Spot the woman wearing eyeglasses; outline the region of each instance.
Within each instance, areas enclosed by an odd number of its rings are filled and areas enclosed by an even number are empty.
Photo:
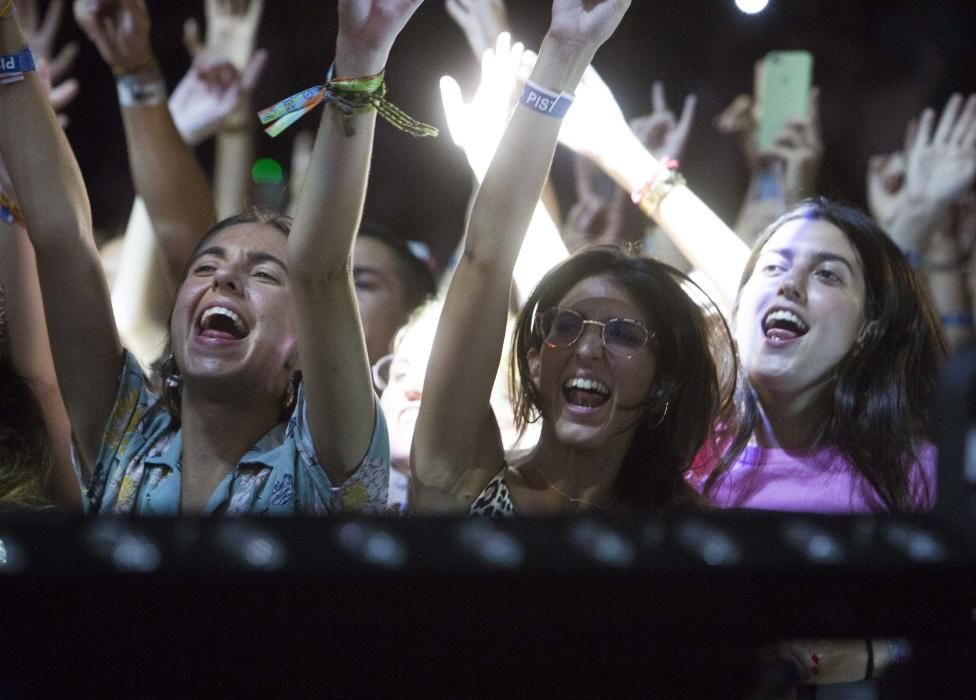
[[[470,218],[465,250],[448,292],[429,364],[413,447],[412,508],[416,511],[462,511],[488,515],[545,514],[597,509],[635,508],[656,511],[700,502],[683,475],[708,434],[723,402],[718,372],[709,350],[711,327],[701,310],[681,289],[685,276],[656,261],[631,257],[614,248],[595,248],[575,255],[551,271],[529,297],[518,318],[511,351],[517,421],[541,420],[539,441],[527,454],[505,455],[489,399],[502,348],[513,266],[550,165],[560,124],[558,100],[566,100],[598,48],[618,24],[630,3],[617,1],[556,0],[551,23],[530,80],[484,180]],[[539,94],[557,100],[556,110],[541,111]]]

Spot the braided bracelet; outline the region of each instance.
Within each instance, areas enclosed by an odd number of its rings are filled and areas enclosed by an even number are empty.
[[[352,114],[374,110],[388,122],[398,129],[417,137],[435,137],[439,134],[436,128],[412,118],[386,99],[385,70],[370,76],[355,78],[334,78],[334,65],[330,67],[325,83],[297,93],[258,113],[262,125],[267,125],[265,130],[271,137],[276,137],[310,111],[323,102],[333,104],[343,113],[346,137],[352,136],[355,132],[350,118]]]
[[[677,171],[678,161],[665,157],[660,160],[666,169],[666,175],[662,176],[662,172],[655,173],[644,185],[633,192],[631,197],[634,204],[638,205],[647,216],[651,216],[655,213],[663,199],[676,187],[686,183],[685,178]]]

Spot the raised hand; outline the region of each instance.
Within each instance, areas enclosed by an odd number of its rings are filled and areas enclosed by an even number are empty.
[[[446,0],[445,6],[448,13],[463,31],[470,47],[479,61],[485,51],[493,48],[500,33],[509,31],[508,14],[504,0]]]
[[[254,53],[259,25],[264,6],[264,0],[205,0],[206,22],[206,44],[201,41],[199,27],[195,19],[189,19],[185,25],[184,42],[190,54],[195,57],[206,50],[213,56],[229,61],[239,70],[244,70]]]
[[[383,70],[393,43],[410,18],[424,0],[338,0],[339,26],[336,53],[336,70],[340,76],[356,76],[371,75]]]
[[[909,202],[941,207],[953,204],[971,187],[976,177],[976,94],[970,96],[963,107],[963,97],[955,93],[949,100],[933,132],[935,113],[930,109],[925,110],[919,120],[917,133],[913,143],[907,154],[906,179],[906,195]]]
[[[80,27],[96,47],[103,59],[117,75],[137,72],[156,63],[150,41],[150,17],[144,0],[74,0],[74,15]]]
[[[886,229],[890,226],[902,205],[905,197],[904,183],[906,166],[906,161],[903,151],[889,154],[876,155],[869,158],[867,177],[867,199],[869,211],[877,223]]]
[[[740,146],[750,172],[755,172],[758,168],[758,162],[756,150],[756,131],[757,125],[754,106],[752,97],[747,94],[739,94],[729,106],[716,116],[713,123],[716,129],[723,134],[735,136],[739,140]]]
[[[790,120],[776,139],[772,148],[762,152],[758,152],[756,140],[757,123],[753,98],[745,94],[737,96],[729,106],[715,118],[714,125],[720,132],[737,137],[749,170],[754,175],[765,169],[770,169],[776,174],[787,205],[812,194],[823,153],[819,109],[819,91],[815,87],[810,91],[809,111],[806,116]]]
[[[268,54],[264,49],[254,53],[244,70],[240,71],[229,61],[218,60],[206,52],[197,55],[187,73],[176,87],[169,100],[169,107],[178,130],[186,142],[192,145],[200,143],[214,134],[223,121],[235,113],[251,94],[267,62]]]
[[[79,48],[77,42],[66,43],[56,54],[54,50],[55,40],[63,17],[64,9],[63,0],[52,0],[42,20],[40,19],[36,0],[20,0],[17,5],[20,24],[32,52],[36,59],[45,59],[49,64],[50,79],[58,83],[68,72],[76,59]]]
[[[680,160],[686,146],[697,102],[696,95],[688,95],[685,99],[680,117],[676,119],[674,113],[668,108],[664,93],[663,83],[655,80],[652,86],[652,113],[635,119],[630,122],[631,128],[648,150],[657,158],[671,158]]]
[[[460,87],[454,79],[448,76],[442,77],[440,86],[448,127],[455,144],[464,150],[471,167],[479,181],[484,177],[512,111],[519,85],[518,76],[526,54],[521,43],[512,44],[510,35],[504,32],[497,37],[495,48],[485,52],[482,58],[481,82],[471,102],[465,103]]]
[[[607,40],[619,24],[630,5],[630,0],[554,0],[552,10],[552,18],[548,35],[562,41],[586,45],[597,48]]]
[[[64,111],[67,106],[78,95],[80,88],[79,82],[73,78],[66,79],[56,84],[52,83],[52,73],[50,65],[45,59],[37,62],[37,73],[47,91],[48,98],[57,116],[62,128],[66,128],[68,124],[68,118]]]
[[[813,194],[823,152],[819,112],[819,90],[814,88],[810,90],[809,109],[807,116],[790,119],[769,150],[757,153],[760,166],[779,163],[783,174],[783,189],[786,196],[787,205]]]

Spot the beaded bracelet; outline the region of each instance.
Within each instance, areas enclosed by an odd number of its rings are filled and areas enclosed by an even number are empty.
[[[396,128],[417,137],[436,137],[439,133],[436,128],[412,118],[386,99],[387,88],[384,80],[385,70],[370,76],[355,78],[334,78],[334,63],[323,85],[313,87],[291,96],[258,113],[262,125],[267,125],[265,130],[271,137],[276,137],[310,111],[323,102],[333,104],[344,114],[344,127],[347,138],[355,133],[351,119],[352,114],[376,110],[379,115]]]
[[[655,213],[663,199],[676,187],[686,183],[685,178],[677,171],[678,161],[664,156],[660,161],[666,169],[666,175],[662,177],[662,172],[655,173],[644,185],[633,192],[631,196],[632,200],[646,215],[651,216]]]

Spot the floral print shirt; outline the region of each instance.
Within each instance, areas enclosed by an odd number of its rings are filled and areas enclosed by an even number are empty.
[[[278,425],[265,435],[242,457],[236,469],[219,483],[204,511],[208,514],[243,515],[326,515],[346,511],[383,512],[386,506],[390,464],[389,442],[385,421],[377,401],[374,433],[367,454],[355,472],[342,485],[333,485],[317,460],[308,425],[303,390],[299,386],[294,409],[287,422]],[[143,371],[133,356],[127,352],[118,393],[90,483],[82,487],[86,512],[170,516],[180,514],[182,431],[173,428],[173,418],[148,388]]]

